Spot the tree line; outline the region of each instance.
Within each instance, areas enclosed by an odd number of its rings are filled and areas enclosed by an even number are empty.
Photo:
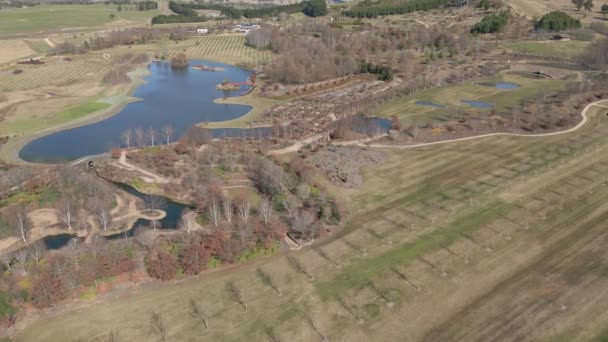
[[[284,5],[270,6],[250,8],[240,9],[230,6],[214,3],[191,3],[183,4],[182,6],[194,9],[215,10],[220,11],[225,17],[233,19],[239,19],[243,17],[248,18],[257,18],[274,17],[279,16],[279,14],[283,12],[289,14],[302,12],[306,3],[307,2],[299,2],[294,4]]]
[[[344,15],[357,18],[374,18],[380,15],[387,15],[402,14],[439,8],[440,8],[461,3],[455,0],[380,0],[376,1],[366,0],[356,4],[349,9],[343,12]]]

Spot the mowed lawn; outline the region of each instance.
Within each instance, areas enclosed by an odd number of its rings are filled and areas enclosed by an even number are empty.
[[[501,46],[510,52],[515,53],[527,54],[535,56],[565,59],[570,59],[572,60],[582,55],[586,50],[590,43],[589,41],[568,40],[570,41],[514,41],[501,43]]]
[[[124,10],[122,11],[117,11],[117,5],[95,5],[46,5],[34,6],[26,8],[12,8],[0,10],[0,37],[4,35],[49,32],[47,33],[59,32],[63,30],[80,29],[99,27],[114,21],[124,20],[133,21],[133,23],[145,23],[148,19],[159,13],[155,10],[143,11]],[[114,14],[115,18],[111,19],[110,14]]]
[[[484,102],[492,104],[497,111],[507,110],[518,104],[523,100],[532,98],[538,95],[542,90],[549,93],[558,91],[565,88],[567,82],[559,80],[545,79],[537,79],[506,73],[502,73],[495,77],[466,82],[462,84],[431,88],[417,92],[413,95],[397,98],[389,101],[380,107],[374,114],[378,116],[387,118],[396,115],[405,123],[425,123],[430,120],[444,120],[457,110],[461,110],[468,114],[473,114],[479,111],[489,111],[489,109],[477,109],[461,101],[466,100],[471,100]],[[520,88],[512,89],[499,89],[492,85],[499,82],[518,84]],[[415,104],[419,101],[424,101],[443,106],[443,108],[436,108],[431,106]]]
[[[131,292],[71,311],[46,317],[30,324],[15,337],[15,341],[105,341],[112,331],[122,339],[135,342],[157,340],[149,320],[152,312],[161,312],[168,328],[168,341],[322,341],[324,337],[331,341],[487,341],[519,336],[532,340],[588,341],[605,335],[608,322],[608,269],[604,261],[608,259],[606,220],[608,216],[608,108],[596,106],[589,111],[591,121],[577,132],[545,137],[493,137],[399,150],[386,150],[387,161],[364,168],[365,185],[348,190],[330,186],[330,191],[341,200],[348,217],[339,233],[313,247],[207,274],[179,283]],[[198,301],[210,315],[208,329],[189,315],[189,301]],[[247,310],[237,303],[225,288],[230,283],[239,290]],[[267,284],[268,276],[281,295]]]

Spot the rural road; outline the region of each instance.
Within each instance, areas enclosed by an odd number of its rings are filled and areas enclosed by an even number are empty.
[[[54,42],[52,42],[48,37],[43,40],[52,48],[55,48],[55,46]]]

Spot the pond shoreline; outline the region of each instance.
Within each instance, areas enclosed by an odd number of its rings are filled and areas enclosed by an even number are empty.
[[[9,149],[10,150],[6,161],[13,164],[39,167],[52,165],[56,165],[59,163],[46,163],[30,162],[23,159],[19,155],[22,149],[29,143],[37,139],[56,133],[63,131],[96,123],[112,117],[119,113],[129,104],[143,100],[132,96],[137,88],[145,83],[145,78],[151,75],[146,66],[139,66],[133,71],[129,72],[131,81],[125,93],[118,96],[124,96],[124,99],[118,103],[112,105],[108,108],[90,114],[78,119],[53,127],[48,128],[30,135],[25,135],[14,140],[5,145],[2,149]],[[102,99],[96,101],[102,101]]]

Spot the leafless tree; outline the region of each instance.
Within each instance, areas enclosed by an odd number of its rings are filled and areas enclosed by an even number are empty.
[[[30,257],[29,249],[27,248],[22,248],[17,251],[16,251],[14,255],[21,268],[24,274],[27,271],[28,261]]]
[[[167,125],[163,127],[162,131],[167,145],[170,144],[172,136],[173,136],[174,132],[173,126]]]
[[[46,246],[42,240],[37,240],[29,245],[28,248],[29,248],[31,257],[33,258],[36,264],[38,264],[43,254],[46,250]]]
[[[288,213],[289,216],[293,216],[295,212],[295,211],[298,207],[298,204],[296,200],[292,197],[288,197],[282,201],[282,204],[285,209]]]
[[[244,309],[244,311],[247,311],[247,305],[244,301],[241,293],[239,289],[232,282],[228,282],[226,285],[226,289],[228,293],[232,300],[241,305]]]
[[[96,258],[98,254],[104,246],[105,241],[106,242],[105,238],[101,237],[97,234],[93,234],[88,240],[86,245],[89,250],[93,256],[95,258]]]
[[[113,330],[111,330],[108,336],[108,342],[118,342],[120,341],[119,336],[117,331]]]
[[[157,334],[161,342],[165,342],[167,340],[168,328],[165,320],[161,312],[152,312],[150,320],[150,323],[155,334]]]
[[[156,131],[153,127],[149,127],[149,128],[148,132],[150,141],[152,146],[156,145],[155,144]]]
[[[230,170],[234,172],[236,170],[240,156],[239,153],[238,153],[231,148],[228,148],[226,151],[225,159],[228,166]]]
[[[194,221],[193,212],[189,210],[184,210],[178,224],[178,228],[186,232],[188,236],[193,229],[194,227]]]
[[[122,135],[122,139],[128,150],[129,149],[130,149],[131,142],[133,133],[131,129],[126,129],[128,130],[123,131]]]
[[[19,235],[23,242],[26,242],[26,236],[30,229],[31,225],[29,218],[27,216],[27,209],[22,205],[21,204],[10,207],[8,211],[8,217],[10,223]]]
[[[305,183],[302,183],[296,188],[296,192],[299,198],[303,201],[305,201],[308,197],[310,194],[310,187],[309,185]]]
[[[137,127],[135,130],[135,135],[137,142],[139,148],[143,147],[144,143],[144,131],[142,127]]]
[[[226,196],[226,198],[222,201],[224,215],[228,223],[230,224],[232,220],[233,213],[233,209],[232,200],[231,201],[230,197]]]
[[[64,193],[61,197],[57,204],[57,210],[63,222],[67,226],[70,231],[72,230],[72,225],[74,214],[74,212],[77,207],[73,197],[68,193]]]
[[[150,249],[153,245],[154,244],[155,236],[152,230],[147,226],[140,226],[136,231],[134,235],[137,242],[141,244],[146,250],[150,250]]]
[[[11,269],[11,264],[14,257],[12,253],[2,253],[4,254],[0,254],[0,259],[5,266],[8,271],[12,270]]]
[[[264,224],[265,225],[267,225],[271,217],[273,212],[273,208],[271,200],[268,197],[264,197],[261,202],[260,205],[259,210],[259,214],[260,218]]]
[[[219,201],[216,195],[212,194],[208,204],[207,207],[208,213],[215,227],[218,227],[220,214],[220,206]]]
[[[81,247],[82,247],[78,239],[76,238],[72,238],[68,243],[65,249],[65,251],[66,255],[70,258],[74,265],[76,269],[79,269],[80,265],[79,264],[79,260],[82,249]]]
[[[293,229],[300,233],[304,236],[308,236],[309,238],[314,239],[314,225],[316,218],[312,211],[308,210],[299,210],[294,213],[291,221]]]
[[[112,219],[110,203],[104,196],[95,197],[93,206],[94,210],[95,216],[98,222],[102,227],[105,232],[111,223]]]
[[[250,205],[249,201],[245,198],[243,197],[238,200],[237,205],[238,216],[243,223],[248,223],[248,221],[250,214]]]
[[[190,315],[194,318],[201,321],[206,329],[207,327],[208,329],[208,322],[209,316],[206,310],[204,309],[200,303],[193,299],[191,299],[190,302]]]

